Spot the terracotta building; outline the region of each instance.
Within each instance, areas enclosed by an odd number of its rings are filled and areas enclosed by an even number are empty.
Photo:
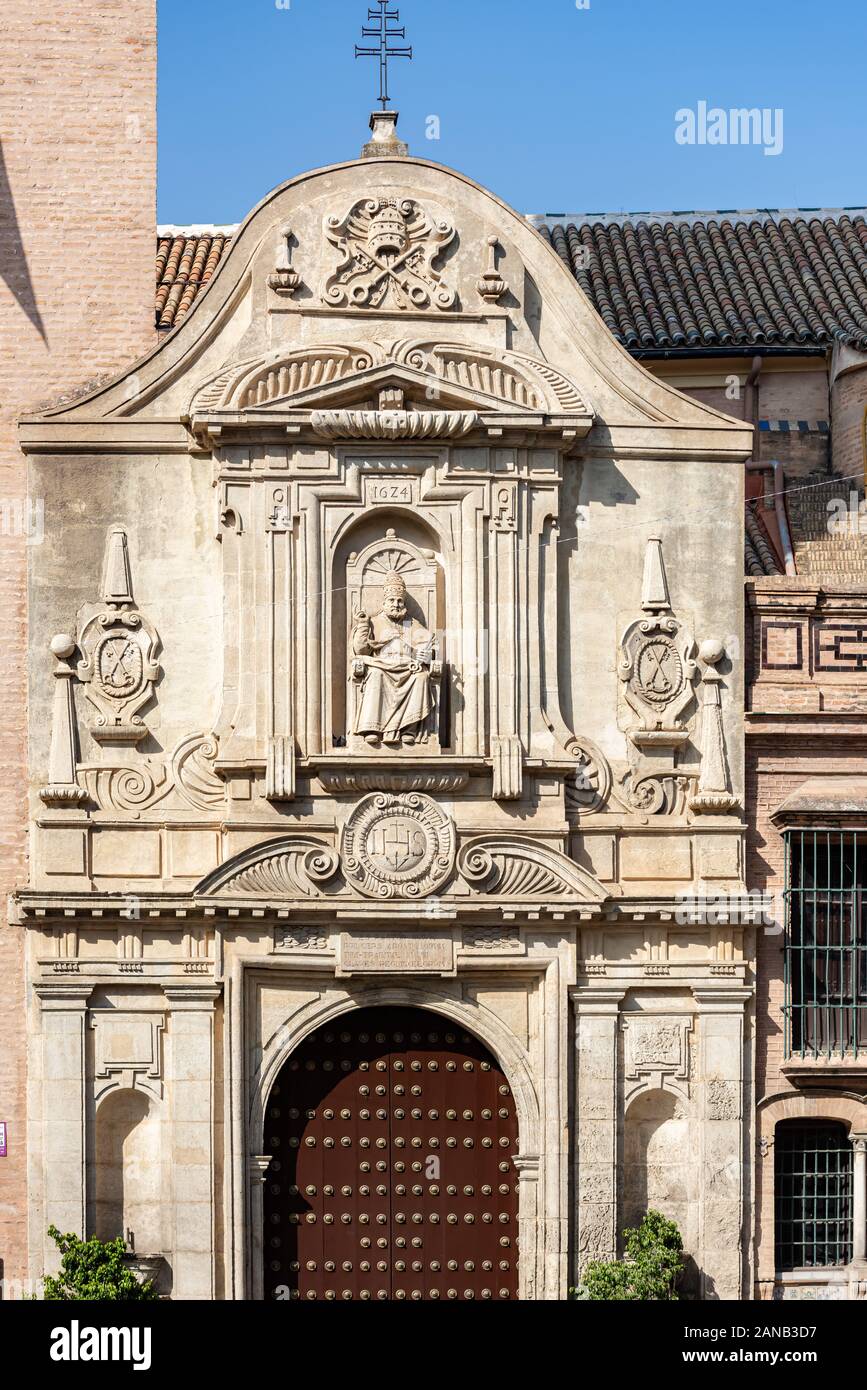
[[[9,787],[3,830],[2,980],[0,1250],[7,1289],[52,1265],[47,1226],[128,1237],[132,1256],[176,1299],[562,1299],[590,1259],[616,1255],[621,1229],[653,1205],[678,1220],[686,1240],[688,1289],[698,1298],[861,1297],[867,1287],[864,842],[867,591],[862,515],[867,377],[867,226],[863,212],[526,217],[465,176],[409,153],[389,112],[376,115],[360,159],[289,179],[236,228],[155,228],[154,0],[98,15],[68,0],[50,10],[24,5],[20,41],[49,55],[39,75],[23,60],[6,82],[0,233],[4,359],[4,691],[3,766]],[[53,53],[81,99],[82,129],[46,105]]]

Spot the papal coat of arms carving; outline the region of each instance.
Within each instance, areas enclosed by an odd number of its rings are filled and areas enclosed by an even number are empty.
[[[327,278],[321,295],[325,303],[337,308],[449,310],[455,306],[456,292],[445,285],[434,263],[455,237],[455,229],[445,220],[435,219],[413,199],[371,198],[357,201],[343,218],[333,214],[325,219],[325,235],[342,256],[336,271]]]

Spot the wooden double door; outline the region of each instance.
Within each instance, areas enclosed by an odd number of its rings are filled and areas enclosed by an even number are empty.
[[[505,1301],[518,1297],[517,1119],[511,1088],[492,1054],[475,1038],[442,1016],[422,1009],[385,1007],[355,1011],[313,1033],[287,1060],[272,1091],[265,1118],[265,1151],[273,1157],[265,1179],[263,1257],[265,1298],[311,1301]]]

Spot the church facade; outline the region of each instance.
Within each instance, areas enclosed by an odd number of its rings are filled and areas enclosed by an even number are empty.
[[[562,1299],[588,1259],[614,1256],[621,1227],[655,1204],[680,1221],[698,1297],[750,1297],[757,909],[745,882],[742,510],[751,428],[655,379],[613,339],[557,256],[524,219],[463,175],[406,154],[389,113],[376,117],[362,159],[290,180],[245,221],[212,281],[175,332],[113,383],[21,423],[32,491],[65,523],[29,552],[31,874],[13,901],[27,956],[29,1263],[48,1264],[47,1226],[128,1235],[173,1298]]]
[[[0,1295],[27,1295],[57,1260],[47,1227],[126,1239],[130,1260],[170,1298],[335,1301],[561,1299],[650,1207],[678,1221],[688,1255],[682,1291],[700,1299],[857,1299],[867,1296],[867,895],[867,545],[867,209],[521,216],[464,175],[407,154],[392,115],[377,116],[361,159],[291,179],[236,228],[159,228],[155,279],[155,0],[102,8],[24,0],[7,19],[0,159],[0,693]]]

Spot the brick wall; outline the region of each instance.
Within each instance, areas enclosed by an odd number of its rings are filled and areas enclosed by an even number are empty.
[[[777,807],[811,777],[827,778],[832,768],[835,776],[864,776],[867,759],[867,726],[862,726],[861,736],[836,736],[830,732],[810,734],[808,729],[798,733],[752,736],[747,741],[748,886],[774,894],[781,911],[784,882],[784,838],[769,819]],[[756,1092],[758,1100],[795,1089],[781,1070],[784,1059],[783,1002],[783,934],[760,930],[757,945],[757,1057]]]
[[[752,889],[765,891],[775,899],[777,929],[760,929],[757,936],[756,1067],[757,1132],[762,1141],[757,1150],[756,1259],[757,1297],[772,1298],[775,1284],[774,1212],[774,1143],[776,1123],[789,1117],[840,1117],[848,1104],[855,1113],[862,1108],[824,1085],[798,1086],[785,1071],[783,922],[784,918],[785,856],[783,835],[772,822],[772,814],[809,779],[830,780],[845,788],[847,778],[863,778],[867,769],[867,671],[863,667],[867,621],[867,587],[863,581],[808,577],[748,580],[749,679],[746,752],[747,883]],[[813,508],[824,506],[824,492],[818,488]]]
[[[867,357],[848,350],[837,354],[832,368],[831,419],[833,438],[833,464],[835,472],[844,477],[859,476],[863,481],[867,467],[864,450],[864,420],[867,407]]]
[[[85,384],[113,373],[152,346],[156,212],[156,0],[52,0],[20,0],[4,8],[0,105],[0,597],[0,784],[0,1117],[9,1125],[9,1157],[0,1160],[0,1260],[7,1280],[26,1276],[24,987],[21,930],[7,924],[6,895],[27,879],[26,798],[26,538],[20,533],[27,516],[25,463],[16,445],[16,420],[37,406],[75,393]],[[40,521],[35,506],[31,510],[37,543]],[[60,518],[44,516],[45,528],[60,524]]]

